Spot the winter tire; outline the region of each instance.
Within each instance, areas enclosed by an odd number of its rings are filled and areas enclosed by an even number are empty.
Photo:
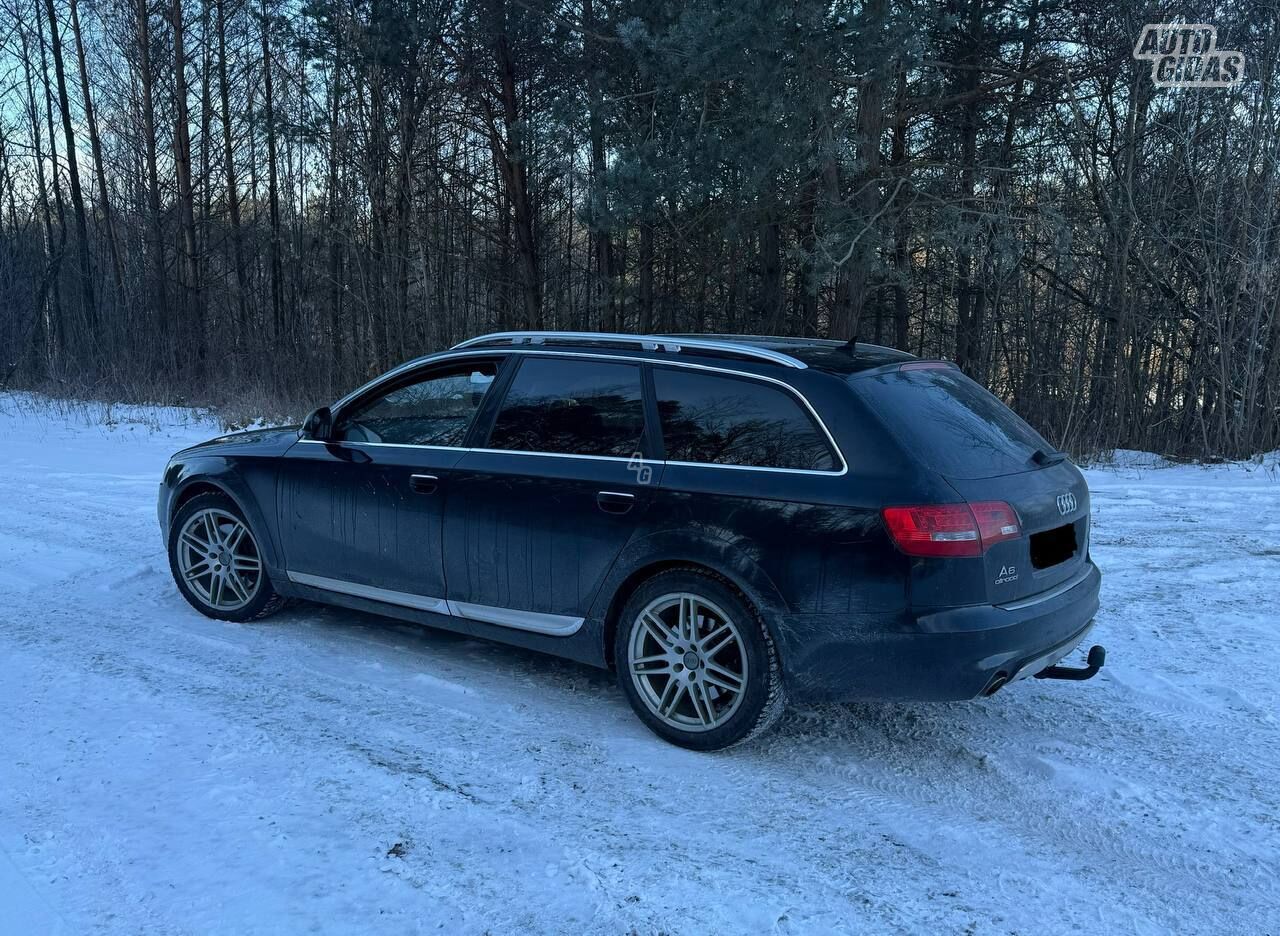
[[[724,578],[696,569],[673,569],[649,579],[632,594],[622,610],[615,636],[614,656],[622,688],[637,715],[656,734],[677,745],[700,751],[720,750],[748,739],[770,728],[786,706],[775,646],[762,620],[744,596]]]
[[[172,575],[184,597],[200,613],[215,619],[242,622],[263,618],[281,608],[283,600],[274,590],[266,571],[256,537],[235,503],[226,495],[211,492],[196,496],[181,507],[171,524],[168,551]]]

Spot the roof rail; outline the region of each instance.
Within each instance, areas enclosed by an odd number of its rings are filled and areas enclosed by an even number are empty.
[[[454,350],[485,344],[508,342],[513,345],[527,344],[542,345],[550,343],[567,344],[577,342],[607,342],[639,347],[643,350],[677,353],[684,349],[716,352],[774,363],[803,370],[807,366],[795,357],[770,349],[737,342],[714,339],[593,332],[513,331],[488,334],[469,339],[453,346]]]

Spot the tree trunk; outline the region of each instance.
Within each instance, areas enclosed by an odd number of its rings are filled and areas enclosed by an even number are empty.
[[[158,176],[152,64],[148,0],[137,0],[137,28],[142,99],[143,124],[147,181],[148,215],[148,249],[150,255],[153,299],[160,327],[166,328],[169,318],[163,240],[161,206]]]
[[[343,321],[342,245],[339,238],[340,210],[339,139],[339,120],[342,97],[341,69],[335,64],[332,71],[330,95],[331,101],[329,120],[327,235],[329,239],[328,265],[330,300],[330,348],[331,388],[344,379],[342,347]]]
[[[841,203],[841,181],[838,157],[832,124],[832,116],[829,110],[824,115],[820,132],[822,151],[820,176],[823,206],[829,216],[838,211]],[[857,325],[850,279],[847,264],[839,264],[834,270],[834,294],[828,329],[828,337],[844,340],[856,337]]]
[[[498,73],[503,129],[499,134],[493,114],[488,114],[490,143],[504,183],[508,200],[512,208],[518,272],[524,322],[527,328],[536,329],[541,327],[541,299],[537,252],[534,237],[534,216],[528,188],[527,141],[516,91],[515,67],[506,30],[505,0],[491,0],[494,27],[493,50]]]
[[[60,316],[59,270],[62,246],[55,242],[53,215],[49,198],[49,189],[45,173],[40,111],[35,92],[27,36],[24,30],[21,36],[23,74],[27,98],[27,117],[31,128],[33,147],[33,160],[36,170],[37,192],[45,238],[45,276],[50,284],[48,292],[52,305],[43,302],[36,312],[41,322],[38,340],[42,342],[38,350],[41,356],[35,369],[40,376],[45,376],[51,363],[56,324]]]
[[[596,29],[593,0],[583,0],[584,47],[586,54],[591,170],[590,211],[596,293],[596,316],[606,330],[618,332],[622,327],[618,317],[612,237],[608,212],[603,108],[604,104],[599,73],[602,66],[598,58],[601,53],[600,43],[595,39]]]
[[[639,329],[641,333],[648,334],[654,330],[654,229],[651,221],[645,220],[640,223],[640,237],[637,274],[639,282],[639,310],[640,314]]]
[[[981,78],[979,47],[982,36],[984,0],[970,0],[964,43],[965,53],[961,57],[961,93],[968,95],[962,107],[960,122],[961,146],[959,189],[963,230],[959,234],[960,247],[957,251],[957,306],[955,352],[956,362],[961,369],[972,374],[978,356],[985,296],[975,282],[973,266],[974,247],[979,216],[975,204],[980,97],[976,94]]]
[[[201,83],[200,101],[199,174],[200,201],[197,228],[197,258],[196,281],[201,285],[200,320],[193,324],[196,330],[195,339],[196,373],[202,375],[206,353],[207,299],[204,288],[208,280],[213,181],[212,152],[215,145],[212,130],[213,105],[212,94],[212,79],[213,67],[210,38],[212,31],[212,0],[201,0]]]
[[[174,39],[176,119],[175,134],[175,157],[180,221],[182,230],[184,281],[187,311],[191,319],[191,332],[198,337],[203,335],[203,307],[195,223],[194,198],[191,174],[191,150],[189,126],[188,92],[182,0],[173,0],[171,19]],[[202,341],[197,337],[197,358],[203,358]]]
[[[894,199],[895,208],[893,217],[894,259],[893,299],[894,303],[894,347],[905,351],[909,350],[909,307],[907,291],[911,272],[908,245],[909,232],[906,207],[907,157],[906,141],[909,121],[904,113],[907,89],[907,69],[905,63],[899,65],[891,153],[891,164],[894,180],[899,184]]]
[[[58,244],[51,272],[53,279],[54,314],[48,331],[50,370],[56,371],[60,362],[62,351],[66,343],[66,316],[62,306],[59,271],[62,259],[65,253],[67,232],[65,203],[60,180],[57,138],[53,113],[52,92],[49,77],[47,48],[44,32],[44,17],[38,4],[36,10],[37,35],[40,55],[40,72],[44,95],[45,116],[49,144],[51,167],[51,187],[53,191],[58,223],[57,228]]]
[[[77,252],[79,263],[84,316],[89,333],[86,337],[93,345],[97,326],[97,312],[90,256],[87,223],[76,153],[76,147],[63,62],[63,53],[59,29],[52,0],[43,0],[50,29],[50,43],[55,72],[66,150],[66,160],[77,233]]]
[[[115,232],[107,186],[107,178],[103,162],[101,144],[96,121],[79,17],[77,0],[69,0],[70,13],[82,91],[86,128],[89,135],[102,212],[103,228],[108,244],[117,296],[123,307],[123,270]]]
[[[270,236],[269,245],[272,311],[275,334],[283,338],[286,328],[282,300],[282,281],[283,277],[280,240],[280,217],[277,172],[277,152],[272,69],[272,58],[269,31],[270,20],[265,0],[262,0],[260,29],[264,79],[264,114],[267,126],[268,191],[270,222]]]
[[[863,78],[858,95],[857,140],[859,170],[855,176],[856,236],[859,240],[852,248],[852,255],[848,262],[848,283],[849,297],[846,312],[848,319],[838,331],[837,337],[855,339],[869,298],[876,250],[873,234],[881,204],[880,183],[880,146],[884,123],[883,78],[874,70]],[[866,28],[873,35],[883,33],[887,11],[886,0],[866,0],[863,11]],[[879,340],[880,318],[877,314],[877,340]]]
[[[244,257],[243,237],[231,122],[230,97],[226,48],[225,0],[216,0],[216,23],[219,57],[218,78],[222,123],[222,132],[228,208],[232,232],[233,261],[236,280],[236,324],[235,333],[237,344],[248,328],[247,294],[248,288]]]
[[[762,325],[769,334],[781,334],[785,331],[784,318],[785,308],[783,286],[783,272],[781,242],[781,226],[771,208],[760,228],[760,250],[762,279],[759,318]]]

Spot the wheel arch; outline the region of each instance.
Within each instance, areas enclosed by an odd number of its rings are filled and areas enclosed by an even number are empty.
[[[220,459],[218,463],[210,465],[188,464],[176,481],[169,501],[168,526],[170,531],[179,511],[195,497],[211,493],[227,497],[247,521],[263,553],[263,558],[269,570],[278,570],[280,566],[280,555],[273,525],[259,503],[251,487],[238,474],[234,466]]]
[[[192,479],[179,488],[171,498],[169,513],[169,520],[171,524],[183,506],[191,500],[203,494],[211,493],[224,495],[233,501],[243,511],[243,507],[233,493],[225,487],[207,479]]]
[[[688,569],[716,576],[724,580],[757,609],[780,651],[776,620],[777,612],[786,612],[786,605],[775,585],[760,568],[732,544],[720,539],[702,540],[695,546],[687,542],[682,549],[666,551],[660,541],[647,543],[645,554],[624,562],[621,556],[610,576],[607,589],[601,589],[607,599],[603,603],[602,649],[605,666],[614,669],[614,641],[623,607],[638,588],[656,575],[675,569]]]

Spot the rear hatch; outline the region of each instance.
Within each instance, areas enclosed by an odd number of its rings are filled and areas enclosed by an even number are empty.
[[[1090,501],[1087,486],[1078,469],[997,398],[951,365],[914,362],[892,370],[853,378],[850,382],[871,404],[876,413],[909,452],[942,477],[969,504],[996,501],[1008,503],[1017,514],[1022,536],[997,542],[985,551],[979,566],[986,577],[985,600],[998,605],[1044,592],[1082,571],[1088,551]]]

